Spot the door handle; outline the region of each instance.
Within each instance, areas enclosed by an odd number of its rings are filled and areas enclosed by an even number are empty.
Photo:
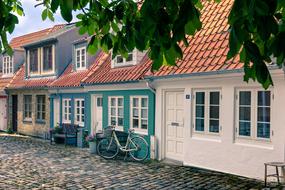
[[[174,126],[179,126],[179,123],[177,122],[171,122],[171,125]]]

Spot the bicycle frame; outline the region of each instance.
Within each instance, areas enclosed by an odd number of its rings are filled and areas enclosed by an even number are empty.
[[[129,132],[127,139],[126,145],[124,146],[121,145],[116,134],[115,129],[113,132],[112,130],[111,142],[112,142],[113,138],[114,139],[117,145],[122,152],[124,152],[137,151],[138,149],[138,148],[135,143],[133,143],[130,136],[131,136],[131,133]],[[134,145],[135,149],[129,149],[128,146],[131,142]],[[110,143],[111,146],[112,143],[111,143]],[[108,148],[110,148],[109,146]]]

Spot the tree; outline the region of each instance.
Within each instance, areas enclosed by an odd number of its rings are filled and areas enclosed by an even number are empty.
[[[53,14],[59,9],[62,16],[69,23],[73,18],[72,12],[80,9],[82,13],[76,15],[79,20],[76,24],[79,28],[80,35],[87,33],[92,37],[88,46],[88,51],[92,53],[96,52],[99,47],[106,51],[113,49],[113,56],[120,54],[125,56],[136,47],[139,50],[149,50],[149,56],[153,61],[153,70],[159,69],[161,65],[175,65],[177,59],[181,59],[183,55],[179,44],[189,45],[186,39],[186,35],[192,35],[201,28],[200,13],[203,6],[203,0],[146,0],[138,2],[131,0],[43,0],[37,4],[45,7],[42,13],[42,19],[44,20],[48,18],[53,20]],[[273,57],[277,57],[277,64],[281,67],[284,62],[285,56],[285,0],[235,0],[232,9],[228,18],[228,22],[230,26],[230,33],[228,59],[232,58],[238,54],[244,65],[244,80],[249,82],[249,79],[257,80],[264,88],[268,88],[273,82],[268,69],[266,63],[271,62]],[[17,16],[23,15],[21,0],[2,0],[0,3],[0,17],[1,39],[0,48],[12,53],[7,41],[7,32],[12,33],[18,21]]]

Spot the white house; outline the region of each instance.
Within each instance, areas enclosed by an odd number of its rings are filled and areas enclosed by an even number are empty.
[[[247,83],[243,81],[243,65],[237,57],[226,62],[229,35],[228,30],[227,17],[233,1],[227,0],[219,3],[206,3],[202,12],[203,29],[189,39],[190,46],[184,49],[184,59],[178,62],[176,67],[170,67],[164,66],[151,77],[153,87],[156,89],[155,133],[157,141],[157,152],[159,160],[166,159],[180,161],[185,165],[189,165],[256,178],[264,178],[264,163],[271,161],[284,161],[285,135],[285,117],[281,114],[285,112],[285,78],[284,71],[271,66],[271,72],[275,86],[265,91],[258,82]]]

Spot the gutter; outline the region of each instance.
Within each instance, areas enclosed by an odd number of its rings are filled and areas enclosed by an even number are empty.
[[[156,90],[151,83],[150,80],[146,80],[146,85],[149,90],[155,94],[156,94]]]

